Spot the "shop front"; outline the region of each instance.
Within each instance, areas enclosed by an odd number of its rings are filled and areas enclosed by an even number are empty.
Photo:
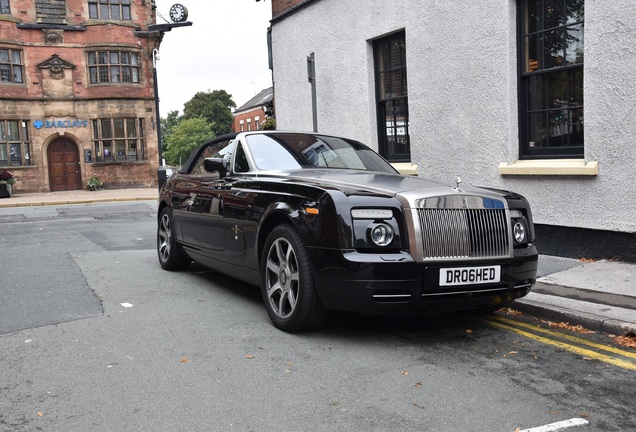
[[[14,102],[12,107],[5,107],[3,114],[16,113],[7,120],[0,111],[0,169],[10,170],[16,178],[15,192],[50,192],[86,189],[88,180],[95,174],[107,188],[154,187],[157,183],[158,158],[154,118],[153,101],[135,100],[98,100],[100,101],[22,103]]]

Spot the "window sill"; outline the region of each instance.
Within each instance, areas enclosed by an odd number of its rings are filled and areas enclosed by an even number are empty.
[[[582,159],[556,159],[552,160],[520,160],[510,164],[505,162],[501,162],[498,167],[498,173],[501,175],[562,175],[585,176],[594,176],[598,175],[598,162],[594,161],[586,162]]]
[[[407,162],[403,163],[391,163],[391,164],[400,174],[405,175],[417,176],[418,174],[419,168],[418,170],[418,165]]]
[[[84,163],[89,163],[96,167],[98,166],[121,165],[144,165],[149,164],[148,160],[134,160],[126,161],[128,160],[124,160],[120,161],[98,161],[86,162]]]

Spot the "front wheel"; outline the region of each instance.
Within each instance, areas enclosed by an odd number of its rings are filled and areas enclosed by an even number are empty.
[[[163,269],[168,270],[185,270],[190,264],[191,260],[176,241],[173,234],[171,210],[166,207],[160,212],[157,234],[157,249],[159,261]]]
[[[322,325],[328,318],[329,310],[324,307],[317,294],[307,251],[298,233],[289,225],[279,225],[269,235],[265,244],[264,252],[261,258],[261,283],[263,299],[269,316],[275,326],[283,331],[292,332],[302,331],[316,328]]]

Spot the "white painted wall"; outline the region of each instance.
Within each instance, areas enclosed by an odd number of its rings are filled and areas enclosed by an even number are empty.
[[[355,138],[377,149],[375,94],[371,40],[402,29],[406,32],[412,162],[418,164],[420,175],[449,184],[459,175],[466,183],[508,189],[524,194],[531,203],[536,223],[636,233],[636,44],[636,2],[632,0],[587,0],[585,7],[585,160],[599,162],[599,174],[595,176],[500,176],[497,171],[499,162],[515,162],[518,158],[516,0],[483,0],[479,2],[454,2],[443,0],[366,0],[320,0],[274,24],[272,30],[276,116],[279,129],[312,131],[311,88],[307,78],[306,57],[313,51],[316,59],[318,126],[320,132]]]

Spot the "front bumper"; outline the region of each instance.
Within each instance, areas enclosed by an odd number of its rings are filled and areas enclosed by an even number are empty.
[[[514,258],[485,260],[465,262],[457,261],[417,262],[406,252],[380,255],[359,253],[355,251],[338,251],[315,248],[308,249],[312,260],[316,285],[320,299],[328,309],[354,311],[363,314],[410,314],[444,312],[490,308],[505,305],[527,294],[536,280],[538,256],[535,246],[521,250],[515,250]],[[446,287],[439,285],[439,269],[444,268],[487,266],[497,265],[501,267],[500,282]]]

